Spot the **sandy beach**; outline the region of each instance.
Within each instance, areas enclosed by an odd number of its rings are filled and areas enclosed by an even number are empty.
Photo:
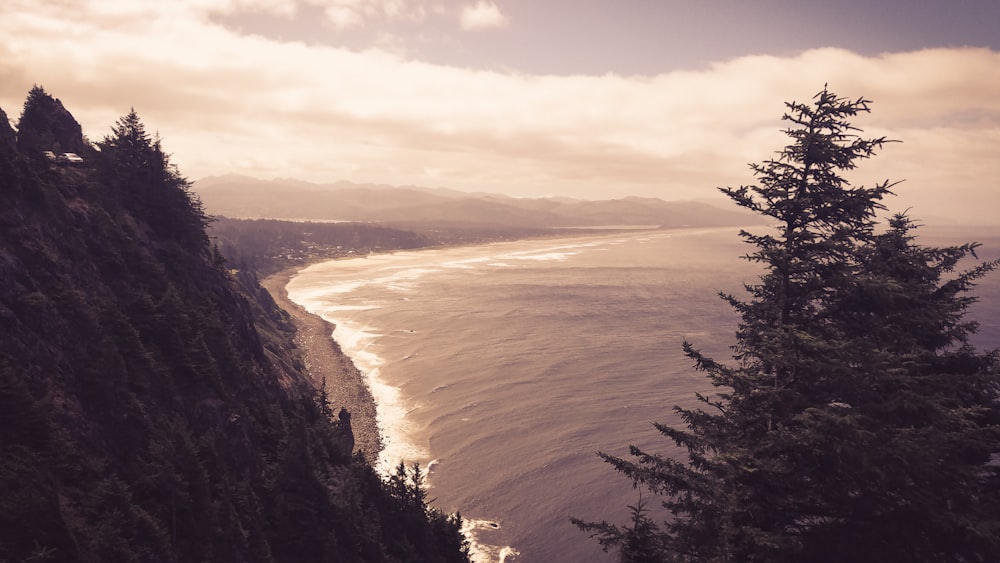
[[[376,404],[362,374],[331,337],[334,325],[315,315],[311,314],[288,298],[286,286],[297,270],[288,270],[268,277],[262,281],[262,285],[272,296],[276,303],[290,315],[297,329],[296,343],[301,348],[308,373],[318,387],[325,381],[325,391],[335,414],[342,407],[351,413],[351,424],[355,439],[355,452],[360,451],[370,463],[375,464],[382,446],[376,415]]]

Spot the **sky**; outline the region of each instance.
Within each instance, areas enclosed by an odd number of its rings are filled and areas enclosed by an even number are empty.
[[[781,118],[787,101],[807,102],[825,86],[840,96],[872,99],[871,112],[855,119],[866,136],[898,139],[848,175],[858,185],[901,179],[889,206],[923,220],[1000,225],[1000,0],[753,0],[172,0],[4,0],[0,5],[0,105],[16,125],[26,94],[36,83],[64,102],[92,141],[105,137],[114,121],[134,107],[149,131],[157,131],[180,172],[191,180],[230,173],[331,183],[341,180],[436,187],[524,196],[559,196],[600,199],[640,196],[725,202],[716,187],[753,184],[748,164],[769,159],[786,143]]]

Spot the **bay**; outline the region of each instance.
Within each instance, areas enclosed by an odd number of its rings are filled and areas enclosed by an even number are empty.
[[[639,493],[594,454],[599,451],[626,456],[628,444],[676,455],[650,422],[675,423],[673,405],[693,406],[695,393],[713,390],[682,353],[685,339],[715,358],[727,359],[738,317],[717,295],[720,291],[742,295],[742,283],[753,282],[760,268],[739,258],[748,251],[733,228],[618,233],[395,253],[317,264],[302,271],[288,283],[289,298],[336,325],[333,337],[366,375],[377,401],[379,421],[386,444],[379,467],[387,472],[402,459],[429,469],[430,498],[444,511],[460,510],[469,523],[479,561],[609,562],[615,558],[569,523],[569,517],[624,522],[628,505],[637,502]],[[988,296],[972,309],[983,321],[980,346],[999,341],[995,322],[1000,284],[989,277],[976,292]],[[936,240],[947,242],[972,233],[991,241],[989,232],[935,231]]]

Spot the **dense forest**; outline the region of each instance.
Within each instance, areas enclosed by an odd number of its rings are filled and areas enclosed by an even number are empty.
[[[721,294],[740,317],[731,361],[719,363],[685,342],[684,352],[718,390],[714,395],[698,395],[699,408],[674,408],[684,425],[655,424],[670,444],[687,458],[631,447],[631,457],[600,456],[649,494],[633,506],[631,523],[574,522],[627,562],[689,561],[832,562],[977,562],[1000,561],[1000,356],[996,350],[979,352],[968,343],[977,323],[964,317],[975,283],[1000,265],[991,261],[960,270],[962,260],[975,257],[976,243],[940,248],[917,243],[918,225],[905,214],[891,215],[884,225],[878,221],[895,184],[885,181],[869,186],[853,186],[843,176],[890,141],[884,138],[864,138],[851,122],[860,113],[869,111],[869,100],[841,98],[824,88],[810,103],[787,103],[788,143],[774,158],[752,166],[755,184],[722,189],[737,205],[767,218],[773,229],[740,233],[752,249],[745,258],[764,266],[764,275],[746,286],[748,297]]]
[[[234,268],[252,270],[262,277],[287,269],[301,267],[317,260],[366,255],[377,252],[427,247],[435,244],[431,238],[413,232],[371,224],[357,223],[302,222],[267,219],[235,219],[219,216],[213,218],[208,231],[216,246]]]
[[[313,262],[338,258],[364,256],[374,253],[448,245],[475,244],[538,237],[548,237],[577,234],[588,229],[556,228],[533,228],[429,222],[399,223],[391,226],[371,223],[296,221],[268,219],[236,219],[216,215],[208,227],[209,235],[230,264],[236,269],[251,269],[262,277],[291,268],[300,268]]]
[[[351,456],[352,432],[305,375],[292,324],[248,270],[234,271],[206,233],[207,217],[183,178],[133,110],[119,120],[95,146],[83,139],[80,126],[59,101],[37,86],[27,96],[16,133],[0,110],[0,450],[0,561],[467,561],[460,516],[446,515],[428,505],[419,468],[402,466],[389,480],[382,480],[362,458]],[[83,163],[56,163],[43,152],[76,151]]]

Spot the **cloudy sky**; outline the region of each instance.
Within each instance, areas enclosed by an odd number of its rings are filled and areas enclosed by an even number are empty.
[[[15,123],[28,90],[37,83],[64,102],[92,140],[105,136],[114,121],[133,106],[151,131],[158,131],[181,172],[192,179],[234,172],[258,177],[410,184],[512,194],[607,198],[637,195],[676,199],[716,198],[715,187],[753,183],[746,163],[765,160],[786,142],[780,131],[784,100],[806,101],[826,84],[839,95],[874,99],[873,112],[858,119],[867,134],[900,139],[851,176],[858,183],[905,179],[891,205],[924,219],[1000,224],[1000,30],[1000,0],[755,0],[189,0],[4,0],[0,5],[0,103]]]

